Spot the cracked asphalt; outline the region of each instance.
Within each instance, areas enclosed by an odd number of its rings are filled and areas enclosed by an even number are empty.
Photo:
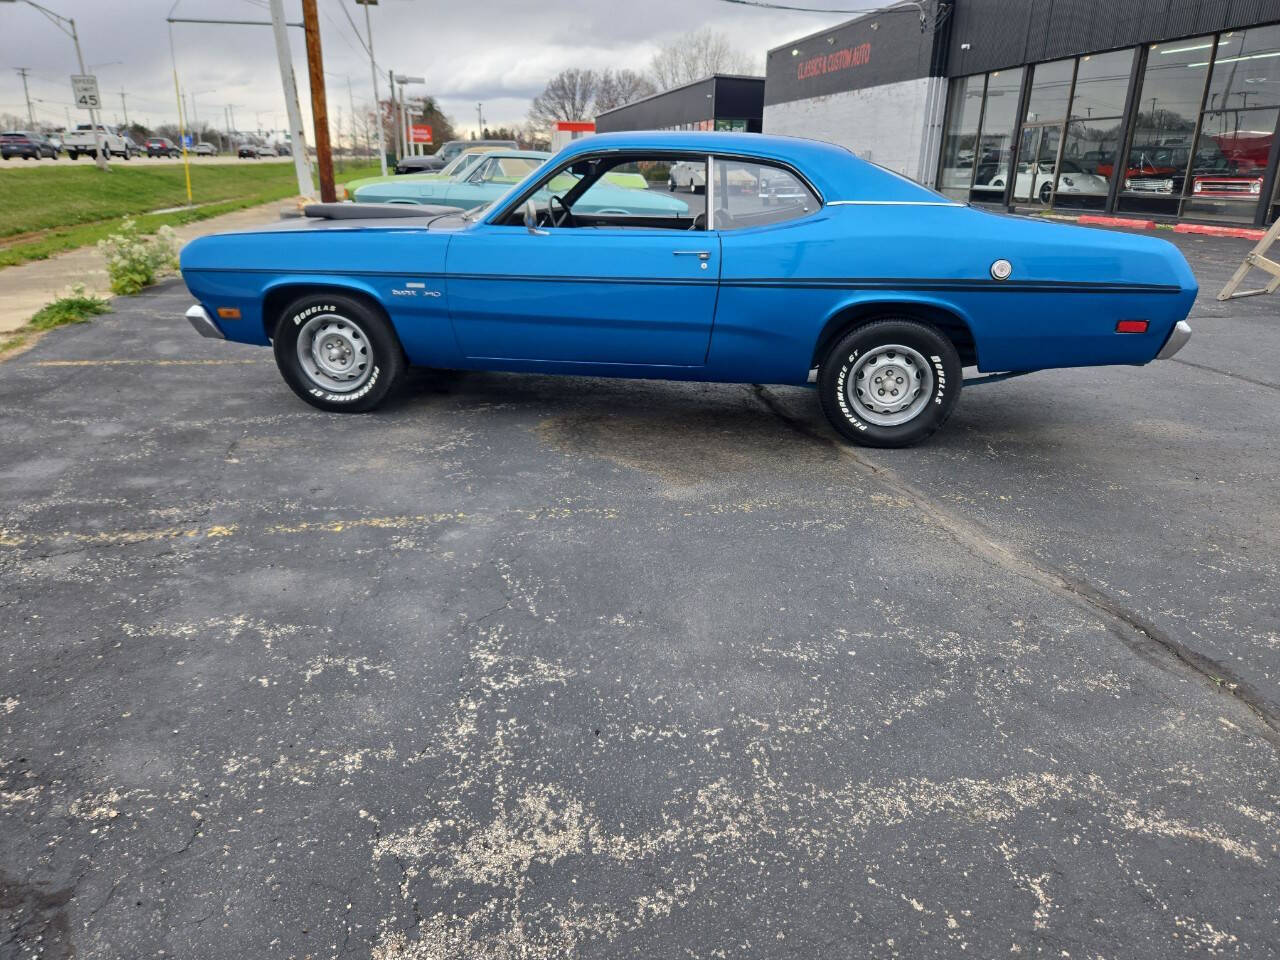
[[[178,281],[116,303],[112,316],[53,333],[0,367],[0,957],[582,958],[625,957],[1264,957],[1280,953],[1280,404],[1280,299],[1216,303],[1213,296],[1248,243],[1179,238],[1203,284],[1191,343],[1173,363],[1047,373],[967,390],[950,425],[927,446],[905,451],[854,450],[835,441],[807,389],[419,372],[399,400],[373,416],[326,415],[301,404],[278,379],[268,350],[200,340],[180,316],[190,300]]]

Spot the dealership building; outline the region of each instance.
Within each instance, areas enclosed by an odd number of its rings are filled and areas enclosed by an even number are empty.
[[[1272,222],[1280,211],[1277,168],[1280,151],[1280,0],[927,0],[906,2],[781,45],[767,52],[766,79],[714,77],[602,114],[598,129],[742,129],[828,140],[961,200],[1003,209],[1069,209],[1256,226]],[[754,122],[748,101],[763,96]]]
[[[827,139],[962,200],[1005,208],[1077,208],[1162,219],[1180,218],[1261,226],[1275,219],[1280,200],[1277,178],[1280,108],[1280,0],[1153,0],[1131,3],[1097,0],[932,0],[901,5],[780,46],[768,53],[763,131]]]
[[[765,85],[765,78],[718,74],[622,106],[598,115],[596,121],[597,132],[610,132],[643,129],[695,130],[721,130],[745,132],[761,132]]]

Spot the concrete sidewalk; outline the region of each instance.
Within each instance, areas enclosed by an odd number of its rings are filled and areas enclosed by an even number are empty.
[[[84,283],[87,292],[103,296],[112,296],[102,256],[95,246],[86,246],[48,259],[0,269],[0,334],[11,332],[24,326],[41,307],[65,293],[73,284]],[[293,207],[293,200],[284,200],[246,209],[175,228],[179,240],[184,244],[198,236],[273,223],[279,219],[281,210]]]

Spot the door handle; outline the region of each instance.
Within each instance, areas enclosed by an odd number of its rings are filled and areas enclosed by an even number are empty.
[[[672,252],[674,256],[695,256],[704,261],[709,260],[711,253],[708,251],[684,250],[677,250]]]

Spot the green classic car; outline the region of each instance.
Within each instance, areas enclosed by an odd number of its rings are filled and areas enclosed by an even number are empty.
[[[359,181],[348,185],[348,192],[356,203],[420,204],[468,209],[492,203],[544,164],[551,154],[541,151],[495,150],[487,153],[464,155],[452,163],[463,161],[448,178],[432,174],[390,176]],[[590,200],[599,212],[617,212],[649,216],[685,216],[689,206],[679,199],[649,190],[643,175],[619,172],[608,176],[592,189]],[[549,196],[566,194],[576,183],[578,178],[567,172],[552,180],[545,191]],[[468,157],[479,158],[465,162]]]

